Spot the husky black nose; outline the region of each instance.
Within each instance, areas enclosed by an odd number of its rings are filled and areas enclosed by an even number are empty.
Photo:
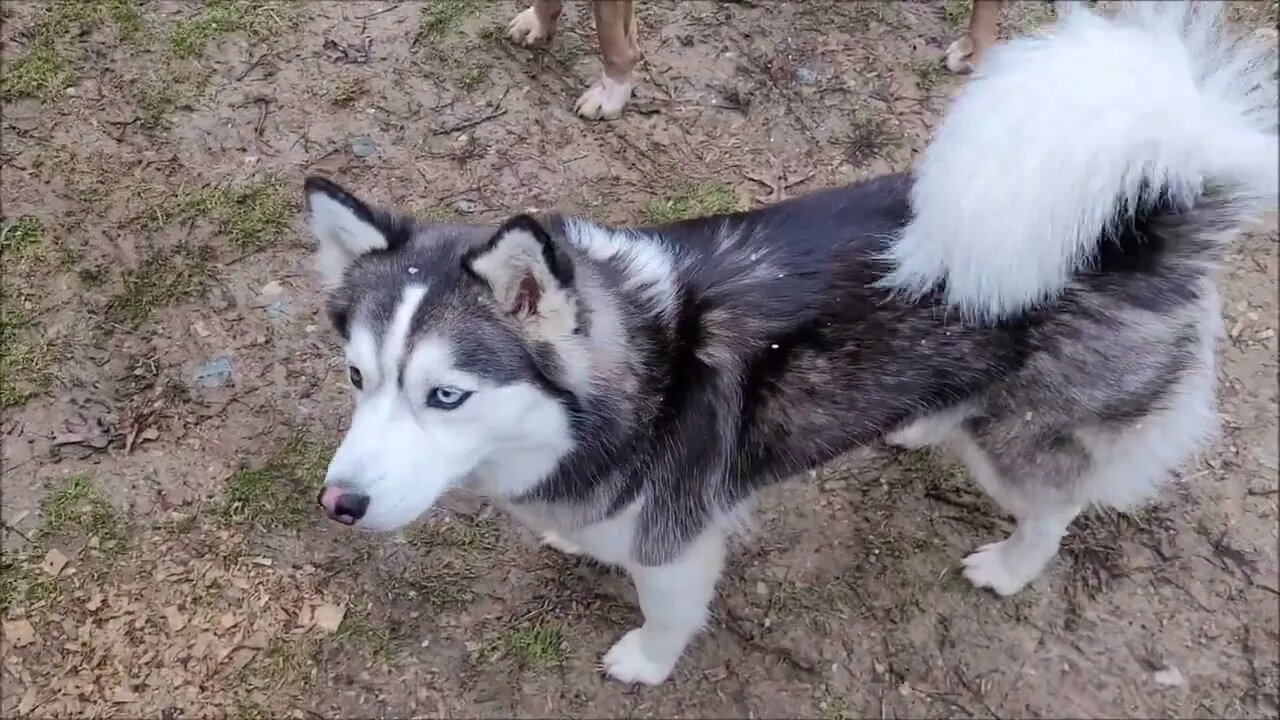
[[[370,499],[367,495],[356,492],[346,491],[339,487],[325,487],[319,492],[318,501],[329,518],[347,525],[352,525],[362,517],[367,510]]]

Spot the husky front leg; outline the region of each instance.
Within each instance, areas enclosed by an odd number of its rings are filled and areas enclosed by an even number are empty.
[[[627,568],[634,582],[644,619],[643,625],[628,632],[603,656],[602,667],[608,675],[623,682],[658,685],[667,678],[690,641],[705,625],[716,584],[724,566],[726,551],[726,534],[721,528],[711,527],[689,545],[677,559],[664,565],[647,567],[632,563]]]

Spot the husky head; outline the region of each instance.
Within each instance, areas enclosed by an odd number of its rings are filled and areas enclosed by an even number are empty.
[[[476,227],[420,224],[408,217],[372,208],[328,180],[312,177],[305,186],[310,229],[318,241],[317,268],[328,292],[329,315],[346,344],[347,372],[356,403],[350,427],[331,462],[319,501],[331,518],[356,527],[387,531],[405,526],[426,511],[447,488],[464,483],[487,492],[518,494],[544,478],[571,448],[569,399],[582,381],[580,311],[572,261],[537,220],[525,215],[514,217],[495,232]]]

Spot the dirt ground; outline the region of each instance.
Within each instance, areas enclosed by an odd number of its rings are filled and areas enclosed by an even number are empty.
[[[552,46],[528,51],[502,38],[513,1],[352,2],[61,0],[2,4],[3,324],[0,328],[4,547],[0,592],[3,626],[0,716],[153,717],[659,716],[748,717],[1154,716],[1275,717],[1280,710],[1280,582],[1277,552],[1277,245],[1273,225],[1237,243],[1221,276],[1229,340],[1221,352],[1223,437],[1159,504],[1135,516],[1094,515],[1080,521],[1048,575],[1010,601],[968,587],[956,571],[963,554],[1006,533],[1010,523],[946,460],[920,453],[863,452],[771,492],[722,584],[714,621],[663,688],[629,688],[602,678],[597,659],[639,617],[628,582],[611,572],[539,547],[531,535],[477,500],[459,496],[399,538],[356,535],[322,519],[312,503],[350,405],[338,343],[325,322],[298,216],[303,174],[322,171],[370,198],[434,217],[494,223],[518,209],[554,207],[621,224],[735,207],[909,167],[961,80],[941,70],[940,55],[967,17],[967,4],[641,2],[638,13],[646,60],[637,99],[620,122],[592,125],[572,115],[573,101],[599,71],[589,10],[573,3]],[[1050,16],[1039,2],[1007,9],[1005,32],[1023,32]],[[1235,5],[1238,20],[1274,28],[1276,2]]]

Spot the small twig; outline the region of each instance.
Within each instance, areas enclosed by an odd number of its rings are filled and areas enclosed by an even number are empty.
[[[236,81],[242,81],[271,53],[265,52],[255,59],[237,76]]]
[[[506,114],[507,110],[502,107],[492,112],[478,118],[451,126],[440,129],[432,132],[432,136],[437,136],[450,134],[470,129],[490,120],[500,117]]]
[[[498,117],[505,115],[507,111],[502,105],[510,91],[509,87],[503,94],[491,107],[496,108],[491,112],[478,118],[455,125],[440,129],[432,132],[432,136],[437,136],[449,134],[466,130]]]
[[[248,251],[223,263],[222,267],[228,267],[238,263],[246,259],[257,255],[268,249],[265,245]]]
[[[259,116],[255,128],[255,136],[261,138],[265,125],[265,123],[270,111],[271,103],[269,100],[259,100]]]
[[[36,543],[27,535],[6,521],[0,521],[5,531],[11,532],[17,535],[22,539],[29,544],[35,545]]]
[[[356,20],[366,20],[386,13],[396,9],[398,6],[390,6],[385,8],[384,8],[365,15],[353,17]]]

